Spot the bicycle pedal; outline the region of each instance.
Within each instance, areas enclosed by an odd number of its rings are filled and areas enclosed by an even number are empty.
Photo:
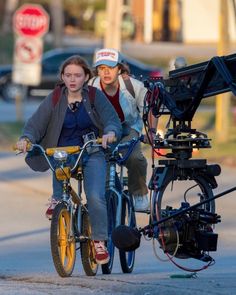
[[[86,242],[88,239],[88,237],[82,235],[78,237],[78,242]]]
[[[135,210],[136,213],[141,213],[150,214],[150,210]]]

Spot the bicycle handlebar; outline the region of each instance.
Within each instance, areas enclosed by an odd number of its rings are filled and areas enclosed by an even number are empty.
[[[50,168],[54,173],[55,169],[51,163],[49,157],[54,155],[55,152],[60,151],[64,151],[68,154],[76,154],[80,153],[74,165],[71,169],[72,174],[73,173],[77,167],[80,160],[84,151],[85,151],[87,146],[92,145],[93,147],[100,146],[102,142],[102,138],[98,138],[96,139],[90,140],[85,143],[82,147],[78,146],[74,146],[56,147],[48,148],[45,150],[41,145],[37,144],[27,143],[27,152],[31,152],[34,150],[39,150],[46,160]],[[16,145],[12,147],[14,151],[19,151],[19,150]]]
[[[131,140],[124,142],[119,143],[115,148],[112,153],[112,156],[116,155],[115,154],[120,152],[120,151],[128,148],[128,149],[125,155],[116,160],[119,165],[123,165],[124,163],[129,157],[134,149],[135,145],[140,141],[143,142],[144,138],[144,136],[142,135],[137,138],[132,138]]]
[[[27,144],[27,152],[31,152],[34,150],[39,150],[41,153],[45,158],[49,166],[52,171],[56,171],[55,170],[50,161],[49,157],[54,155],[55,152],[60,151],[64,151],[68,154],[76,154],[80,153],[74,165],[71,169],[71,172],[74,172],[78,165],[83,153],[87,146],[92,145],[93,147],[100,146],[101,146],[102,142],[102,138],[98,138],[95,140],[90,140],[85,143],[82,147],[78,146],[53,147],[51,148],[44,149],[41,145],[37,144],[33,144],[29,142]],[[124,163],[129,157],[133,150],[135,146],[139,141],[143,142],[144,136],[142,135],[137,138],[134,138],[128,141],[119,143],[115,148],[112,153],[112,156],[116,155],[115,154],[120,152],[120,151],[129,148],[124,156],[117,160],[118,165],[123,165]],[[13,150],[18,151],[17,145],[13,146]]]

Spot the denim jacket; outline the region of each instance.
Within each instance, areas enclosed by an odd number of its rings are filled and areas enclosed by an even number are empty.
[[[142,114],[143,114],[144,98],[146,94],[147,90],[144,86],[142,82],[130,77],[131,82],[133,86],[135,94],[135,99],[127,89],[123,79],[120,75],[119,77],[120,90],[119,97],[119,101],[125,118],[124,122],[128,127],[133,129],[140,133],[142,132],[143,125]],[[89,82],[89,84],[100,89],[101,89],[100,82],[100,77],[95,77],[97,78],[92,78]]]

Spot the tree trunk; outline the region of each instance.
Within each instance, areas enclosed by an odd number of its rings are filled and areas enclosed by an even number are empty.
[[[7,0],[5,4],[5,9],[3,18],[2,29],[2,34],[6,34],[11,32],[12,30],[12,18],[13,14],[18,6],[19,2],[19,0]]]

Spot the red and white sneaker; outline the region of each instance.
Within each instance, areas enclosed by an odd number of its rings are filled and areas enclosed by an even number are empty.
[[[45,214],[46,218],[48,218],[50,221],[52,218],[53,211],[56,206],[58,203],[58,201],[53,198],[50,198],[49,201],[50,202],[46,205],[49,206],[48,209],[47,209]]]
[[[95,253],[95,257],[97,264],[104,264],[108,263],[110,258],[109,255],[109,254],[105,245],[104,241],[94,241]]]

